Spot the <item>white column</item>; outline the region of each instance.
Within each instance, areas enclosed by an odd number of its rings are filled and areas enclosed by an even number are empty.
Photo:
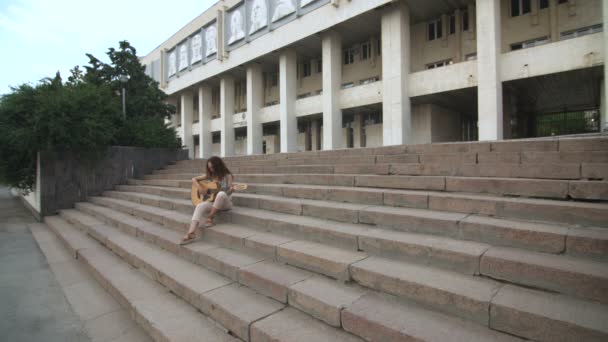
[[[262,154],[262,126],[260,118],[260,112],[262,105],[264,87],[261,66],[258,64],[252,64],[247,67],[247,140],[247,154]]]
[[[291,49],[283,50],[279,58],[280,96],[280,102],[279,106],[280,112],[280,143],[281,153],[297,151],[297,119],[295,113],[295,106],[297,86],[297,77],[296,73],[297,63],[295,50]]]
[[[220,151],[222,157],[230,156],[234,155],[234,128],[233,121],[235,97],[234,82],[234,78],[229,75],[224,75],[220,81],[220,97],[221,143]]]
[[[203,84],[198,88],[199,108],[199,144],[200,142],[199,151],[199,158],[209,158],[212,154],[212,145],[211,122],[212,98],[212,91],[210,86]]]
[[[603,3],[603,21],[604,29],[603,27],[604,43],[604,78],[601,84],[603,92],[599,95],[604,98],[600,101],[601,105],[601,112],[600,114],[603,120],[601,120],[602,126],[600,129],[604,132],[608,132],[608,88],[606,85],[606,79],[608,76],[608,11],[608,3],[604,0]]]
[[[478,79],[478,118],[479,140],[503,140],[503,116],[502,83],[500,77],[501,33],[500,0],[481,0],[476,2],[477,20],[477,57]]]
[[[194,148],[192,131],[193,115],[193,97],[190,92],[186,92],[181,95],[181,127],[182,145],[188,149],[188,155],[191,160],[194,156]]]
[[[344,148],[343,140],[342,121],[342,112],[340,108],[339,101],[342,78],[342,48],[341,37],[337,32],[329,31],[322,36],[322,67],[323,91],[322,95],[323,113],[323,150],[331,150]]]
[[[403,1],[390,8],[382,15],[381,22],[382,66],[383,106],[383,146],[406,144],[411,141],[411,104],[409,96],[409,86],[408,81],[410,70],[410,19],[409,10]]]

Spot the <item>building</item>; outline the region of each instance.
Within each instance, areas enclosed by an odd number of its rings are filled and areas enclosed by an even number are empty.
[[[606,108],[608,93],[605,83],[608,34],[602,29],[608,15],[607,0],[236,0],[221,0],[199,16],[142,59],[149,75],[156,79],[179,111],[171,120],[194,159],[217,154],[224,156],[434,142],[508,139],[600,131],[608,128]]]

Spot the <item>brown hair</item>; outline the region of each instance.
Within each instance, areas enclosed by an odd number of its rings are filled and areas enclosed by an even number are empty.
[[[227,175],[231,174],[230,170],[226,166],[221,157],[213,156],[207,160],[206,167],[206,174],[208,179],[215,177],[222,179],[224,179]],[[213,172],[210,171],[209,166],[208,166],[210,162],[213,167]]]

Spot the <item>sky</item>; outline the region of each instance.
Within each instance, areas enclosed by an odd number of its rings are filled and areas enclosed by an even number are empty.
[[[103,61],[108,62],[106,54],[109,47],[118,47],[118,41],[127,40],[137,49],[138,56],[145,56],[196,17],[212,6],[218,0],[96,0],[0,0],[0,94],[11,92],[9,87],[27,83],[36,84],[42,78],[54,76],[59,70],[65,81],[69,75],[69,70],[76,65],[84,65],[89,62],[85,54],[90,53]]]

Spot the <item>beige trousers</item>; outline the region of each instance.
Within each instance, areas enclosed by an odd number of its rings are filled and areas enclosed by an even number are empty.
[[[197,205],[195,209],[192,217],[192,221],[196,221],[200,222],[204,216],[205,216],[210,212],[212,207],[214,207],[218,210],[222,211],[223,210],[228,210],[232,208],[232,203],[230,197],[224,191],[220,191],[222,192],[217,193],[214,203],[208,202],[203,202]]]

